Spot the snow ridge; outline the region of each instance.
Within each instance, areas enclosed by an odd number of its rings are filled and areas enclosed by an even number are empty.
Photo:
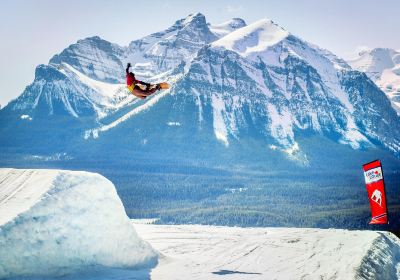
[[[400,245],[400,241],[397,237],[390,233],[378,233],[379,235],[373,242],[370,248],[363,258],[359,267],[357,270],[357,276],[361,279],[398,279],[398,272],[400,260],[400,254],[398,249]]]
[[[145,242],[140,239],[132,226],[113,185],[110,181],[98,174],[76,171],[0,169],[0,278],[20,276],[43,275],[62,275],[69,272],[96,265],[112,267],[147,267],[153,265],[158,257],[155,251]]]
[[[218,40],[211,45],[217,47],[221,47],[230,50],[234,51],[244,56],[248,56],[256,52],[261,52],[265,50],[269,47],[274,45],[281,41],[289,35],[287,31],[277,25],[272,21],[267,19],[263,19],[256,22],[245,27],[243,27]]]
[[[234,18],[234,19],[218,24],[209,24],[210,31],[212,32],[220,38],[234,31],[235,30],[240,28],[246,26],[246,22],[242,19],[238,18]]]
[[[400,152],[399,135],[397,131],[397,119],[392,110],[387,110],[387,103],[365,77],[355,71],[344,61],[328,51],[298,38],[268,19],[263,19],[249,25],[239,18],[219,24],[208,24],[203,14],[196,13],[175,22],[170,28],[131,42],[128,47],[120,47],[96,37],[80,40],[53,58],[48,66],[42,65],[38,67],[34,82],[10,107],[18,111],[18,121],[24,116],[25,123],[32,118],[32,125],[38,118],[37,110],[45,117],[49,115],[66,114],[76,119],[83,117],[90,120],[79,133],[86,139],[99,137],[99,133],[109,131],[135,116],[147,110],[170,94],[182,93],[188,96],[186,100],[175,97],[170,102],[194,102],[198,109],[197,116],[199,128],[207,126],[206,121],[212,121],[214,139],[222,142],[228,148],[231,141],[238,139],[242,132],[258,135],[273,142],[265,145],[284,152],[291,157],[300,154],[301,148],[296,141],[294,132],[310,130],[315,133],[334,138],[336,142],[348,145],[355,149],[374,146],[368,139],[375,139],[394,152]],[[139,79],[152,83],[167,81],[174,87],[150,97],[143,102],[130,95],[123,84],[124,67],[128,61],[133,62],[133,70]],[[400,101],[400,92],[392,81],[390,87],[393,105]],[[394,81],[400,74],[400,66],[381,72]],[[392,62],[384,66],[400,63],[400,57],[395,51],[385,52]],[[379,111],[385,111],[383,127],[377,133],[378,117]],[[371,92],[376,92],[379,102],[373,97],[364,97]],[[176,108],[183,108],[184,104],[177,104]],[[368,90],[360,89],[364,85]]]
[[[374,81],[386,94],[391,101],[393,107],[400,116],[400,52],[393,49],[383,48],[377,48],[361,52],[358,57],[349,61],[349,63],[353,68],[366,73],[366,75]]]
[[[400,244],[392,234],[388,233],[369,231],[353,231],[333,229],[283,228],[251,228],[187,225],[174,226],[170,225],[159,225],[137,224],[136,228],[140,234],[165,256],[160,263],[152,272],[152,279],[199,279],[216,280],[224,278],[233,279],[370,279],[397,279],[396,268],[399,264],[398,252]],[[206,246],[210,240],[214,241],[212,245]]]
[[[143,104],[136,107],[121,117],[114,121],[108,124],[100,126],[101,127],[85,131],[84,135],[84,139],[89,139],[91,136],[95,139],[99,137],[99,133],[107,131],[113,128],[126,121],[132,117],[146,110],[147,110],[154,105],[161,99],[167,95],[171,91],[169,90],[165,90],[165,91],[154,95],[147,101]]]

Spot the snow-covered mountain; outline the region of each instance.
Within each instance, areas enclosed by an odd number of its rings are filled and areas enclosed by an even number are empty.
[[[206,162],[211,158],[233,162],[246,158],[251,161],[293,161],[307,166],[318,156],[326,140],[330,151],[335,148],[353,151],[384,149],[396,155],[400,153],[400,121],[384,93],[364,74],[354,70],[344,61],[328,51],[302,40],[270,20],[264,19],[248,25],[240,18],[219,24],[208,24],[202,14],[196,13],[175,22],[170,28],[133,41],[125,48],[96,37],[80,40],[52,58],[48,65],[38,65],[34,82],[26,88],[22,95],[0,111],[1,141],[5,150],[22,153],[67,151],[77,157],[90,151],[97,155],[106,149],[114,158],[130,152],[137,155],[186,158],[189,153],[193,158],[203,157]],[[128,61],[133,62],[133,69],[137,76],[152,82],[167,81],[172,84],[172,89],[158,93],[143,101],[131,96],[124,87],[124,68]]]
[[[377,48],[360,52],[358,57],[348,62],[353,68],[366,73],[387,95],[391,101],[394,108],[400,113],[400,50],[397,50],[385,48]]]
[[[204,16],[200,14],[193,14],[179,21],[165,31],[155,33],[138,40],[132,41],[128,47],[121,47],[97,37],[91,37],[78,41],[50,59],[49,65],[39,65],[36,70],[34,83],[28,86],[21,96],[9,105],[12,109],[26,111],[26,113],[42,106],[42,110],[34,110],[49,115],[53,115],[54,111],[59,109],[59,113],[66,113],[75,117],[85,116],[102,117],[109,112],[133,102],[133,98],[124,92],[125,74],[124,70],[127,62],[133,62],[133,70],[137,76],[153,80],[170,76],[172,70],[182,63],[188,62],[193,59],[199,49],[218,38],[221,29],[230,31],[245,25],[244,21],[234,20],[219,27],[215,34],[211,32]]]
[[[205,45],[217,39],[217,35],[211,32],[203,15],[198,13],[189,15],[187,18],[179,20],[172,26],[166,30],[152,34],[141,39],[133,41],[129,45],[126,56],[126,61],[133,61],[133,71],[142,76],[148,78],[165,72],[169,72],[181,64],[192,60],[196,55],[197,51]]]
[[[215,136],[227,146],[230,138],[239,136],[240,130],[246,127],[244,107],[248,109],[252,120],[266,119],[264,123],[260,123],[257,129],[260,133],[273,136],[275,142],[270,146],[279,147],[291,155],[300,150],[295,138],[295,129],[312,130],[318,133],[331,132],[337,133],[341,141],[357,148],[370,145],[367,135],[372,131],[365,133],[355,123],[364,121],[360,115],[357,120],[355,103],[350,101],[350,94],[344,90],[344,79],[351,69],[347,64],[333,55],[296,37],[269,20],[262,20],[242,28],[214,42],[199,53],[185,77],[184,82],[190,85],[209,82],[209,86],[194,89],[195,93],[212,105]]]

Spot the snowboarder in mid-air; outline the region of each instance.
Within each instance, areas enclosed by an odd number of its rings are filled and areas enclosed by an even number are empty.
[[[127,64],[126,73],[126,80],[127,86],[129,90],[131,93],[139,98],[144,99],[148,96],[161,89],[162,88],[161,84],[158,84],[154,85],[141,81],[137,80],[134,73],[130,72],[129,68],[132,67],[130,63]]]

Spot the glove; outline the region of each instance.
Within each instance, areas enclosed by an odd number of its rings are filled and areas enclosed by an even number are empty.
[[[129,62],[127,65],[127,68],[130,68],[131,66],[131,64]]]

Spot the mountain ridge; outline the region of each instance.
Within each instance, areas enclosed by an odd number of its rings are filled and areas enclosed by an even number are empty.
[[[83,147],[128,135],[136,145],[157,150],[168,145],[168,137],[172,137],[175,146],[193,149],[185,140],[190,135],[197,135],[201,141],[196,145],[207,145],[212,150],[230,154],[235,152],[240,159],[240,148],[247,141],[260,141],[253,150],[268,155],[277,151],[289,160],[296,161],[305,166],[309,165],[308,157],[298,140],[301,135],[313,134],[330,139],[339,145],[346,144],[356,151],[378,147],[390,150],[395,156],[400,153],[399,119],[379,89],[372,84],[367,76],[352,70],[346,62],[328,51],[315,46],[291,34],[272,21],[264,19],[249,25],[238,19],[220,25],[217,33],[212,32],[216,25],[208,24],[203,14],[197,13],[177,21],[167,29],[133,41],[126,47],[121,47],[95,36],[80,40],[52,58],[48,65],[38,66],[34,83],[27,87],[22,95],[0,111],[0,122],[8,122],[2,137],[4,143],[8,143],[13,124],[17,127],[24,127],[20,134],[29,133],[29,125],[35,127],[36,118],[41,118],[41,125],[46,124],[46,117],[50,128],[44,135],[69,134],[60,131],[59,122],[74,123],[74,134],[70,136],[72,143],[63,143],[57,150],[66,148],[74,152],[73,147]],[[144,101],[131,97],[124,88],[124,68],[127,61],[133,61],[133,71],[139,76],[153,82],[166,80],[172,84],[171,89],[154,95]],[[159,147],[143,135],[154,133],[156,127],[161,135],[166,135]],[[24,136],[14,143],[17,150],[18,144],[29,146],[29,141]],[[223,28],[231,32],[223,35]],[[171,136],[176,132],[181,137]]]
[[[358,57],[349,61],[353,68],[365,73],[369,77],[384,91],[392,103],[393,108],[400,114],[400,50],[398,50],[387,48],[376,48],[371,50],[366,50],[359,53]]]

